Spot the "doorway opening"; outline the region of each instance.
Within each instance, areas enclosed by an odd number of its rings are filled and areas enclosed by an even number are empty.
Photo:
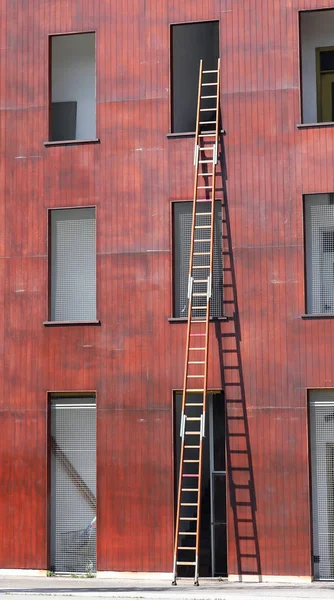
[[[200,548],[199,559],[199,573],[200,577],[227,576],[227,534],[226,511],[226,464],[225,441],[225,405],[222,392],[208,392],[207,399],[207,416],[205,426],[205,435],[203,449],[201,508]],[[174,399],[174,453],[175,465],[174,469],[175,477],[174,497],[176,507],[181,443],[180,431],[181,421],[182,392],[176,392]],[[179,567],[179,577],[187,577],[187,566]],[[201,401],[201,395],[194,393],[191,401],[195,403]],[[193,501],[189,497],[189,502]]]
[[[94,395],[66,394],[67,395],[50,394],[49,445],[50,485],[50,570],[57,573],[96,573],[96,404]]]
[[[334,389],[310,391],[310,438],[311,460],[312,502],[313,549],[313,564],[314,578],[318,580],[334,580]]]

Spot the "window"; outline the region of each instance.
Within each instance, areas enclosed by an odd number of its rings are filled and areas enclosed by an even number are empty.
[[[306,255],[307,297],[307,312],[313,314],[329,314],[334,313],[334,194],[316,194],[305,196],[305,233]]]
[[[199,65],[202,58],[205,70],[217,69],[217,63],[219,55],[219,21],[172,25],[171,29],[172,67],[172,132],[178,133],[187,132],[194,132],[196,127],[196,116],[198,89]],[[207,94],[212,96],[212,87],[207,87]],[[210,121],[210,112],[205,117]]]
[[[330,122],[334,121],[334,10],[318,10],[301,12],[300,27],[302,72],[302,99],[303,123]]]
[[[96,111],[95,72],[95,33],[84,33],[82,34],[51,36],[51,74],[50,141],[78,140],[90,140],[96,138]]]
[[[190,252],[193,202],[175,202],[173,206],[173,237],[174,259],[173,269],[174,283],[174,307],[173,316],[177,318],[187,318],[188,314],[188,284]],[[212,294],[210,306],[210,315],[212,319],[223,316],[222,303],[222,241],[221,204],[217,200],[215,204],[214,227],[214,252],[213,271]],[[208,212],[210,209],[209,204],[202,203],[203,212]],[[203,275],[203,279],[207,277],[207,269]],[[206,291],[206,283],[204,283],[202,291]],[[209,242],[208,247],[202,251],[209,251]]]
[[[50,257],[51,269],[51,321],[96,321],[96,224],[94,208],[76,208],[74,209],[61,209],[51,210],[51,253]]]
[[[50,544],[49,551],[51,571],[59,573],[91,573],[96,571],[96,404],[96,395],[79,393],[61,394],[51,393],[49,397],[50,417],[49,437],[50,495]]]

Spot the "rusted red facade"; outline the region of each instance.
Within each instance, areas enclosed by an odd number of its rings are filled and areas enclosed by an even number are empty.
[[[48,569],[48,490],[47,391],[96,391],[98,420],[97,461],[98,571],[172,572],[174,513],[173,437],[173,390],[182,389],[186,324],[168,320],[172,313],[172,268],[171,201],[192,199],[193,173],[193,138],[167,136],[170,130],[170,23],[219,19],[222,70],[221,109],[223,126],[222,151],[226,167],[225,193],[230,222],[230,243],[234,260],[241,358],[256,503],[256,522],[261,574],[277,576],[312,576],[307,388],[333,387],[334,356],[331,347],[334,331],[333,319],[302,320],[305,311],[303,194],[334,191],[333,167],[334,127],[300,127],[299,10],[332,7],[329,1],[278,0],[175,0],[89,1],[1,0],[0,41],[0,414],[0,531],[0,568]],[[102,325],[43,326],[48,317],[48,208],[96,205],[97,241],[97,316]],[[48,36],[52,33],[96,31],[97,133],[100,143],[47,147],[49,87]],[[209,389],[224,389],[218,339],[224,351],[235,322],[221,321],[211,327]],[[228,493],[228,572],[238,574],[238,559],[231,499]],[[225,315],[232,316],[237,306],[232,300],[232,276],[225,274]]]

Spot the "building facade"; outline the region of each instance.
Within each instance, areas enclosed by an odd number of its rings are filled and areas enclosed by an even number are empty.
[[[209,354],[209,408],[204,476],[200,575],[219,575],[241,579],[334,578],[334,549],[331,539],[334,516],[334,354],[331,348],[334,330],[334,4],[328,0],[288,1],[206,0],[106,2],[1,0],[0,49],[0,423],[0,504],[1,524],[0,569],[172,573],[180,404],[183,377],[187,306],[186,293],[190,210],[193,192],[193,145],[199,59],[212,66],[221,56],[221,135],[217,189],[214,295]]]

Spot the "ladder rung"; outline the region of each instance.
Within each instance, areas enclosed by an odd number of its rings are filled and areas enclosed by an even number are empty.
[[[196,265],[191,268],[196,269],[210,269],[210,266],[209,265],[199,266]]]
[[[216,110],[216,107],[212,107],[208,108],[200,108],[200,112],[211,112]]]
[[[207,228],[211,229],[211,224],[209,225],[195,225],[195,229],[206,229],[204,228],[208,229]]]
[[[217,86],[218,84],[218,82],[213,82],[211,83],[202,83],[202,87],[205,86],[210,86],[214,85]]]
[[[189,350],[196,351],[202,351],[206,349],[202,347],[198,347],[200,348],[189,348]]]
[[[190,337],[202,337],[206,335],[205,333],[201,333],[193,334],[191,332]],[[199,349],[201,349],[200,347]]]
[[[197,186],[197,189],[212,189],[212,186]],[[204,201],[208,201],[210,200],[206,200]]]
[[[204,375],[187,375],[187,378],[204,378]],[[229,434],[230,436],[233,434]],[[244,435],[243,433],[242,435]]]
[[[207,309],[207,305],[203,306],[194,306],[193,305],[192,310],[205,310]],[[203,335],[205,335],[204,333]]]
[[[190,421],[200,421],[201,419],[201,417],[187,417],[187,422]],[[249,487],[248,485],[247,487]]]
[[[196,551],[196,547],[187,547],[181,546],[177,548],[179,549],[177,550],[189,550]]]
[[[208,293],[193,293],[192,296],[195,297],[203,297],[205,296],[206,298],[207,294]]]
[[[200,431],[196,432],[185,432],[185,435],[200,435]],[[191,476],[195,477],[197,475],[186,474],[182,475],[186,477],[191,477]],[[199,390],[191,389],[186,391],[193,391],[202,392],[205,390]],[[198,475],[197,476],[198,478]]]
[[[199,463],[199,460],[192,460],[184,459],[184,461],[182,462],[187,463]]]
[[[198,520],[197,517],[180,517],[180,520],[191,521],[196,521]]]
[[[214,73],[218,73],[218,70],[204,70],[203,69],[202,74]]]
[[[198,164],[203,164],[212,163],[212,159],[207,159],[209,160],[201,160],[197,161],[200,163]],[[206,175],[206,173],[202,173],[199,175]]]
[[[192,566],[196,565],[196,562],[183,562],[177,561],[176,564],[179,565],[189,565],[187,566],[194,565]]]
[[[205,361],[189,361],[188,364],[205,364]]]
[[[207,283],[207,279],[202,280],[204,279],[195,280],[194,278],[193,283]],[[211,241],[209,240],[201,240],[207,242],[207,241]],[[196,241],[198,240],[193,240]]]
[[[204,134],[199,134],[198,137],[209,137],[209,136],[211,137],[216,135],[216,132],[214,131],[208,131]]]
[[[210,98],[212,99],[216,99],[219,97],[216,95],[208,95],[206,96],[201,96],[201,99],[206,99]]]
[[[200,320],[199,321],[200,317],[194,317],[191,319],[191,323],[195,324],[199,324],[206,323],[206,320]]]
[[[186,445],[185,444],[184,449],[198,449],[201,447],[198,445]]]
[[[200,125],[215,124],[216,124],[216,121],[206,121],[202,122],[199,122]]]
[[[200,239],[196,240],[195,238],[194,243],[199,242],[207,243],[212,241],[210,240],[212,239]],[[203,282],[207,282],[207,280],[194,280],[193,283],[197,283],[199,281]]]
[[[196,212],[196,217],[199,216],[211,216],[211,212]],[[210,202],[210,200],[205,200],[205,202]]]

